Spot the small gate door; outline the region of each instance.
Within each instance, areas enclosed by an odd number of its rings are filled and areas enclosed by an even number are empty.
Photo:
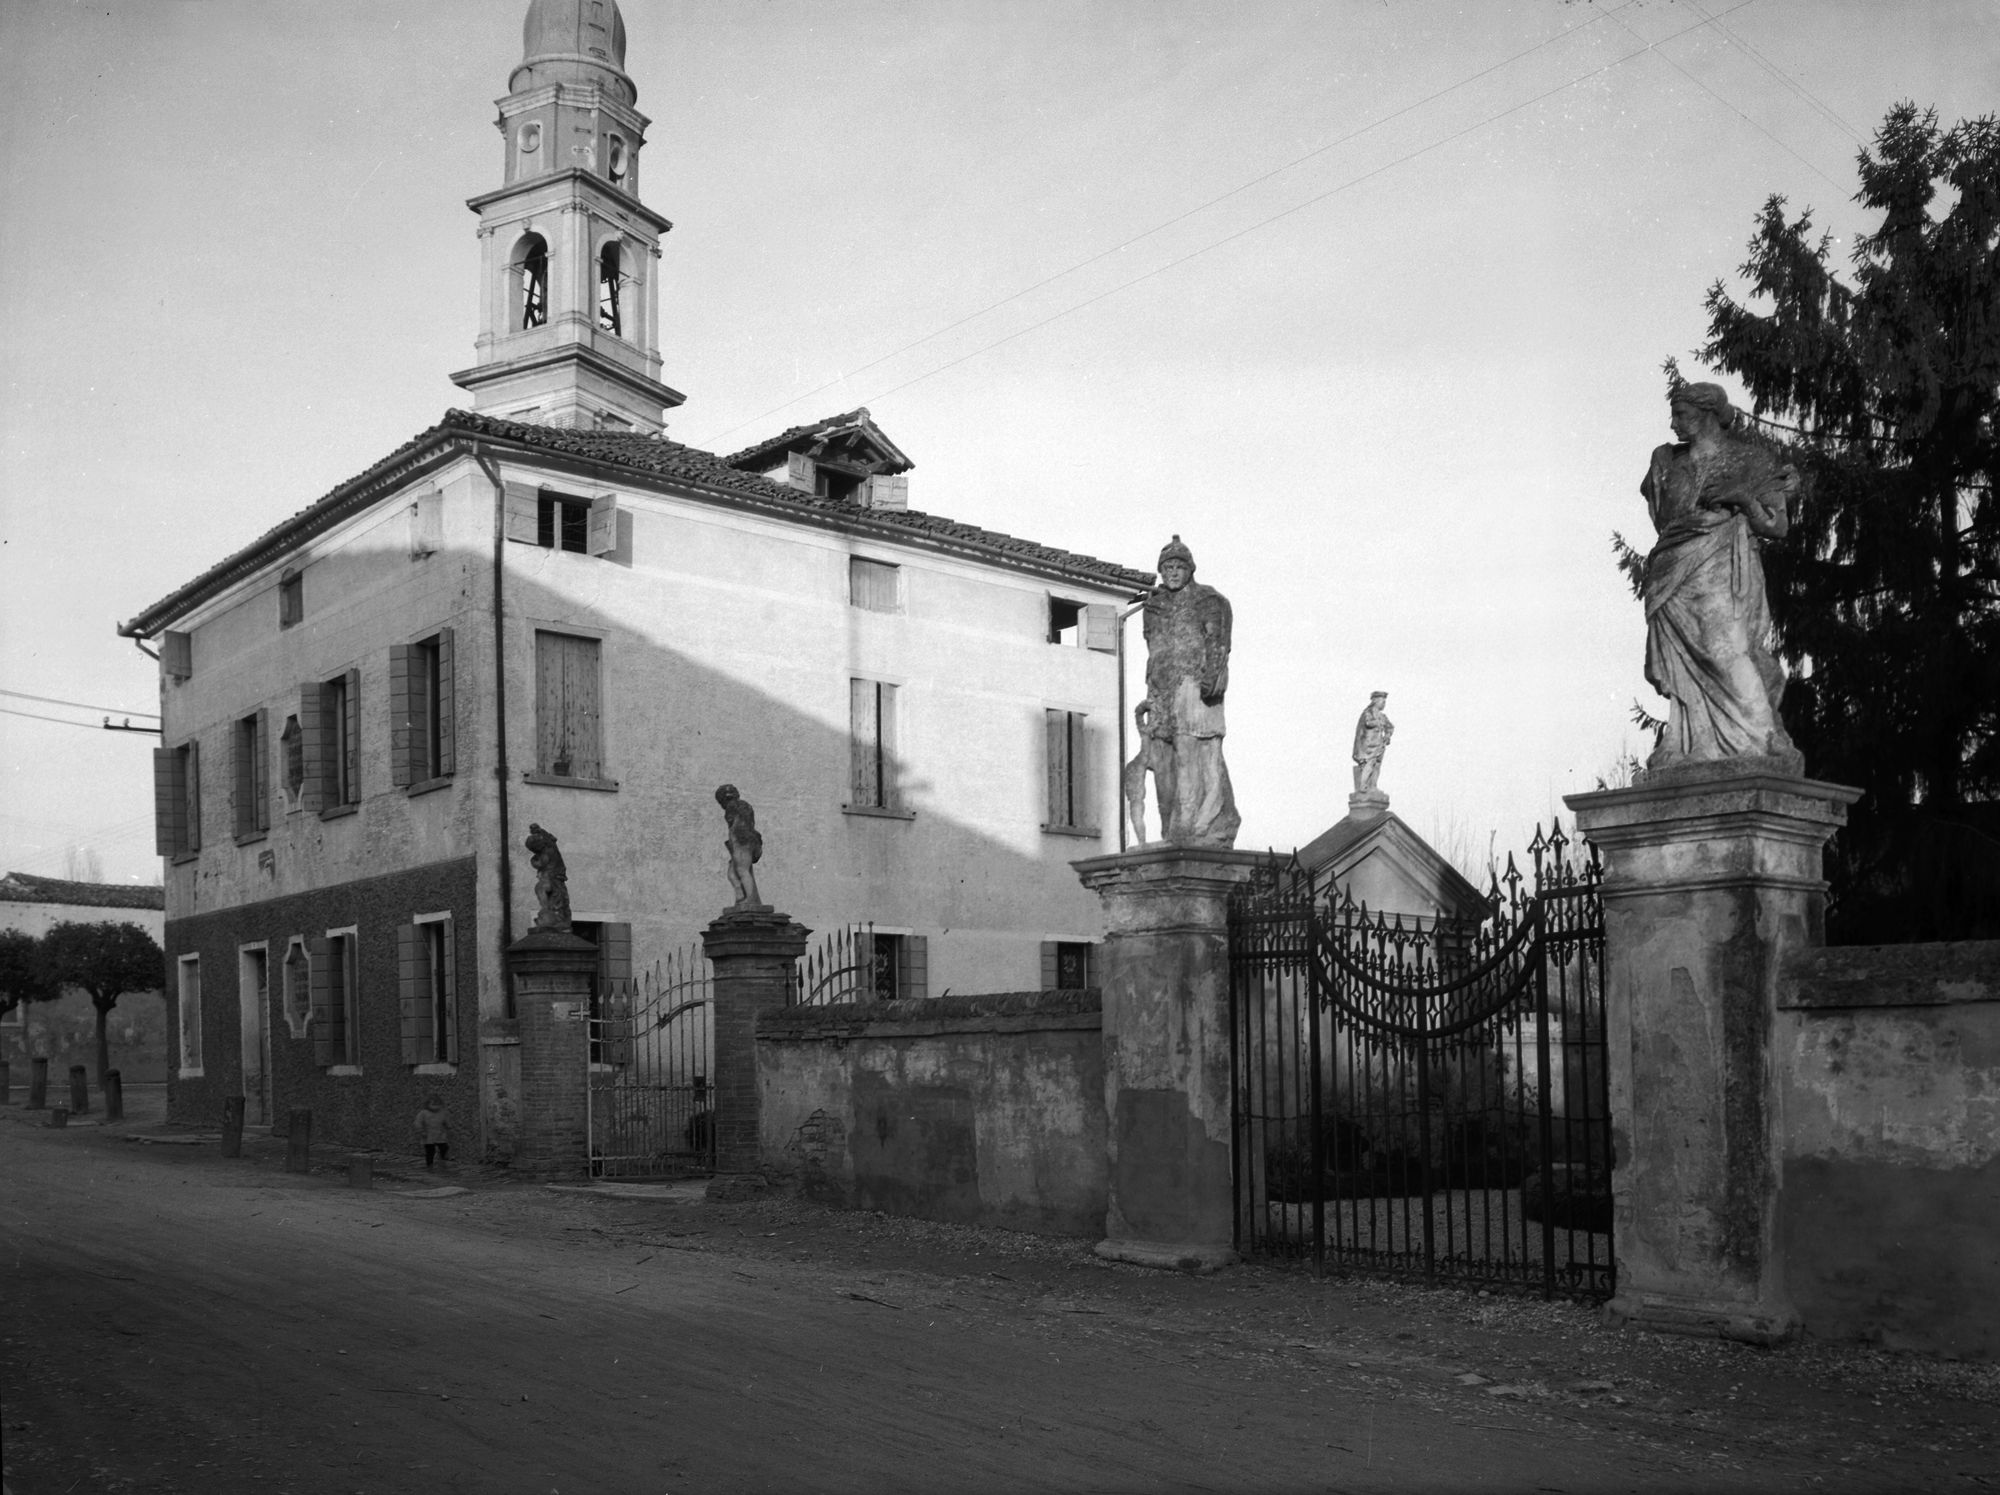
[[[591,1176],[601,1178],[645,1179],[697,1175],[713,1172],[714,1126],[708,1076],[712,1073],[712,987],[708,964],[696,944],[636,979],[603,981],[594,996],[590,1022],[590,1070],[588,1097]]]
[[[1576,860],[1559,825],[1531,843],[1532,880],[1510,860],[1490,891],[1490,914],[1479,924],[1381,917],[1291,866],[1278,868],[1232,903],[1230,924],[1235,1176],[1239,1250],[1352,1270],[1604,1298],[1615,1288],[1610,1231],[1610,1144],[1602,982],[1603,928],[1596,857]]]

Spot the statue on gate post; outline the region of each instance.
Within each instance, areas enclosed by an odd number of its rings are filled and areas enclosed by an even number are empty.
[[[539,906],[532,929],[569,933],[572,929],[571,908],[564,861],[555,837],[538,824],[531,823],[524,845],[531,854],[531,865],[536,873],[535,890]]]
[[[1352,753],[1354,765],[1354,788],[1357,795],[1378,794],[1377,784],[1382,762],[1395,729],[1383,710],[1388,694],[1378,691],[1371,694],[1369,705],[1357,720]]]
[[[727,830],[725,848],[728,855],[727,874],[737,897],[731,911],[766,910],[769,906],[760,901],[753,866],[761,857],[763,838],[757,829],[752,805],[741,797],[735,786],[724,783],[715,792],[715,798],[723,810]]]
[[[1676,443],[1656,447],[1642,489],[1658,538],[1645,563],[1642,586],[1647,623],[1645,678],[1673,706],[1647,768],[1746,757],[1775,758],[1786,772],[1799,773],[1803,766],[1778,713],[1786,673],[1769,648],[1771,623],[1759,550],[1789,532],[1789,503],[1801,484],[1798,472],[1752,431],[1719,385],[1679,384],[1669,394]]]
[[[1157,561],[1160,582],[1143,605],[1143,633],[1149,650],[1145,681],[1154,716],[1150,732],[1171,754],[1170,793],[1162,796],[1162,839],[1173,844],[1232,848],[1240,822],[1223,756],[1224,708],[1233,625],[1232,607],[1220,591],[1195,582],[1193,554],[1176,533]]]

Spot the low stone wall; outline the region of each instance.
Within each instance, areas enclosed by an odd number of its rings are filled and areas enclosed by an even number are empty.
[[[1099,994],[1095,990],[952,997],[857,1005],[785,1008],[760,1015],[756,1035],[763,1160],[766,1173],[838,1206],[1053,1234],[1102,1236],[1106,1209],[1105,1089]]]
[[[1809,1333],[1978,1359],[2000,1358],[2000,942],[1814,949],[1789,970],[1780,998],[1773,1057],[1781,1099],[1783,1142],[1778,1212],[1787,1291]]]

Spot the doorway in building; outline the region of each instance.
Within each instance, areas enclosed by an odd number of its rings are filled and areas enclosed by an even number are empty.
[[[242,1093],[245,1098],[245,1124],[267,1126],[271,1123],[271,1093],[269,1051],[269,971],[268,944],[239,947],[239,996]]]

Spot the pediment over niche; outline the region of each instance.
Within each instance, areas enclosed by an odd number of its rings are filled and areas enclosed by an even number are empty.
[[[1477,922],[1485,919],[1490,906],[1487,898],[1458,870],[1391,811],[1363,818],[1345,817],[1297,852],[1305,869],[1374,912],[1429,922],[1441,913],[1449,919]]]

